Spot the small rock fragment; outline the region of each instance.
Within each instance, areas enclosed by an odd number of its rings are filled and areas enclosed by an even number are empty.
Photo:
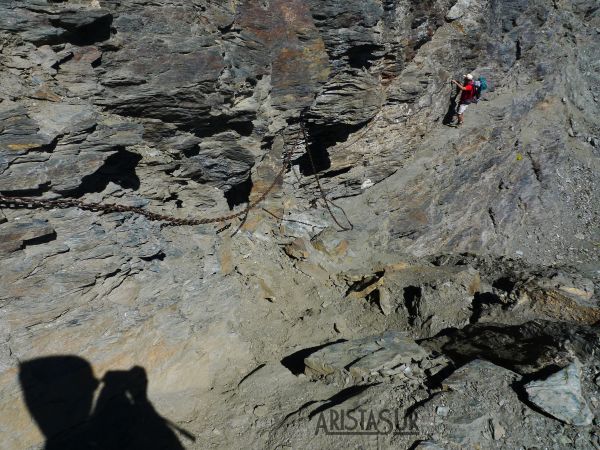
[[[438,406],[436,409],[436,413],[438,416],[445,417],[448,415],[449,411],[449,407],[445,406]]]
[[[495,417],[494,419],[490,419],[490,428],[494,440],[499,440],[503,438],[506,434],[506,430]]]
[[[341,239],[339,235],[334,231],[330,229],[327,229],[323,231],[312,240],[312,244],[314,248],[323,253],[332,257],[341,257],[346,256],[349,248],[349,243],[346,239]]]
[[[456,20],[462,17],[469,9],[472,5],[472,0],[458,0],[454,6],[450,9],[445,18],[450,21]]]
[[[297,238],[289,244],[284,247],[284,251],[289,257],[300,260],[301,259],[306,259],[309,255],[305,239]]]
[[[368,179],[366,179],[361,185],[361,189],[364,190],[369,188],[373,186],[374,184],[372,180]]]
[[[267,407],[264,405],[256,405],[254,408],[253,413],[258,417],[265,417],[268,411]]]
[[[379,293],[379,306],[381,310],[384,315],[389,316],[392,311],[391,296],[388,290],[382,287],[378,289]]]

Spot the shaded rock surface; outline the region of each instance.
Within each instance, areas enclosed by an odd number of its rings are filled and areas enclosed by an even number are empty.
[[[0,245],[0,251],[7,253],[20,249],[26,243],[32,243],[36,240],[51,239],[55,236],[55,231],[46,221],[38,220],[34,220],[31,222],[23,222],[17,221],[0,225],[0,234],[2,241]]]

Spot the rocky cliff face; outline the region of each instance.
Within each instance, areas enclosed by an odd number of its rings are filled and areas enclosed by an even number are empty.
[[[131,212],[101,213],[74,208],[16,209],[6,200],[0,212],[0,336],[0,435],[5,448],[154,448],[322,448],[336,446],[438,448],[597,447],[596,419],[600,411],[598,388],[600,192],[600,10],[593,0],[345,0],[83,0],[63,1],[27,0],[0,3],[0,193],[5,196],[120,204],[180,218],[220,217],[242,209],[274,183],[270,197],[241,218],[211,225],[168,227]],[[409,433],[350,436],[314,435],[335,411],[396,411],[413,425]],[[448,127],[456,92],[449,81],[469,72],[488,78],[489,90],[467,110],[463,128]],[[285,154],[291,159],[290,169],[277,179]],[[324,203],[314,172],[330,202]]]

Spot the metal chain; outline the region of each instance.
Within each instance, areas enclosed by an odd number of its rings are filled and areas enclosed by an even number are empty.
[[[300,122],[301,131],[304,137],[305,148],[308,155],[319,192],[327,210],[333,221],[340,227],[342,231],[349,231],[353,229],[353,224],[348,220],[350,227],[346,227],[339,222],[333,213],[331,209],[330,204],[332,204],[338,208],[343,209],[335,204],[327,198],[326,194],[322,186],[319,175],[318,175],[312,154],[309,147],[307,133],[303,121]]]
[[[67,208],[74,207],[84,210],[108,213],[115,212],[131,212],[145,217],[153,221],[160,221],[172,226],[192,226],[206,224],[227,222],[239,217],[246,216],[253,209],[263,202],[291,166],[292,148],[284,152],[282,166],[275,178],[265,191],[256,199],[248,204],[245,208],[237,212],[222,216],[209,218],[179,218],[162,214],[154,213],[138,207],[113,204],[87,203],[76,199],[36,199],[28,197],[0,195],[0,207],[36,209]],[[330,216],[337,225],[344,231],[352,230],[353,226],[350,222],[350,228],[341,225],[331,210],[330,204],[340,208],[327,198],[326,194],[321,184],[311,152],[309,148],[307,133],[304,124],[304,117],[306,109],[300,115],[300,130],[297,135],[296,146],[303,136],[305,149],[308,155],[313,171],[320,195]],[[378,121],[386,103],[385,99],[376,113],[364,129],[350,142],[343,145],[338,151],[348,149],[360,141],[374,126]],[[388,98],[388,91],[393,83],[390,82],[384,89],[384,98]],[[227,226],[217,230],[222,232]]]
[[[34,209],[47,209],[58,208],[62,209],[74,207],[83,210],[106,213],[121,212],[130,212],[143,216],[152,221],[159,221],[171,226],[193,226],[206,224],[227,222],[239,217],[245,216],[253,209],[262,203],[283,177],[285,172],[291,167],[293,148],[284,151],[282,167],[266,190],[257,198],[240,211],[226,215],[208,218],[179,218],[168,215],[156,213],[138,207],[115,204],[104,204],[92,202],[86,202],[76,199],[34,199],[36,198],[0,194],[0,207]],[[329,214],[337,225],[344,231],[352,229],[352,223],[349,228],[342,226],[333,213],[330,206],[332,202],[328,200],[319,178],[312,154],[309,148],[307,133],[304,124],[304,112],[300,118],[300,130],[297,135],[296,146],[303,137],[304,146],[309,158],[317,184],[319,192]],[[374,123],[370,123],[365,133],[371,128]],[[364,133],[359,138],[349,145],[356,143]]]
[[[61,209],[74,207],[83,210],[108,213],[117,212],[131,212],[145,217],[153,221],[160,221],[172,226],[191,226],[214,223],[226,222],[245,215],[263,201],[282,178],[287,169],[290,167],[293,150],[290,149],[284,152],[283,164],[275,178],[265,191],[256,199],[248,204],[245,208],[237,212],[222,216],[209,218],[179,218],[167,215],[156,213],[137,207],[115,204],[103,204],[90,202],[86,202],[76,199],[37,199],[28,197],[0,195],[0,206],[11,207],[11,208],[44,209],[60,208]]]

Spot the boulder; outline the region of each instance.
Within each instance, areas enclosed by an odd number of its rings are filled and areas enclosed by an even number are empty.
[[[548,414],[568,424],[578,426],[586,426],[591,425],[594,417],[582,393],[581,378],[581,371],[582,365],[576,358],[570,365],[543,380],[535,380],[530,382],[525,385],[525,389],[531,402]]]
[[[382,334],[330,345],[308,356],[304,361],[306,374],[315,377],[323,377],[333,375],[348,375],[356,381],[366,379],[373,376],[380,377],[396,375],[403,372],[411,373],[410,364],[421,361],[429,355],[424,349],[401,333],[390,331]]]

